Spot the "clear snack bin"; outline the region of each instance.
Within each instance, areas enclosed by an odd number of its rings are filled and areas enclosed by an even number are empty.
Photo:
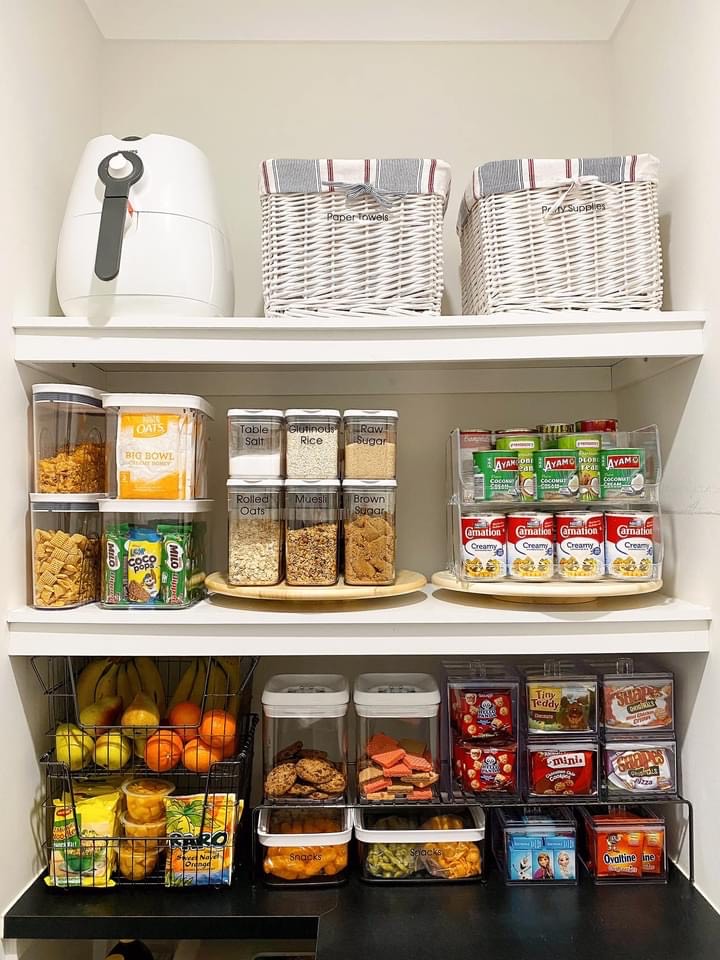
[[[618,740],[608,738],[603,748],[604,786],[608,799],[641,800],[648,797],[677,797],[679,788],[676,741],[672,738],[657,738],[636,736]]]
[[[207,497],[207,421],[214,418],[213,408],[201,397],[189,395],[130,393],[122,394],[104,394],[103,405],[108,413],[108,473],[111,495],[120,499],[165,500],[185,500]]]
[[[266,807],[260,812],[257,830],[258,850],[263,878],[267,885],[281,887],[320,886],[339,886],[346,880],[350,846],[352,835],[352,811],[348,809],[271,809]]]
[[[671,672],[655,670],[637,670],[632,658],[619,658],[611,669],[602,672],[602,719],[606,734],[623,736],[629,733],[671,733],[674,729],[674,676]]]
[[[283,578],[283,556],[284,524],[283,519],[284,481],[279,479],[242,479],[232,478],[227,482],[228,500],[228,582],[233,585],[275,585]]]
[[[439,719],[440,693],[435,681],[430,675],[377,673],[360,675],[354,684],[353,699],[357,720],[357,762],[356,771],[358,800],[376,803],[400,800],[404,802],[427,801],[438,798],[440,765],[439,744]]]
[[[100,577],[101,527],[99,509],[100,496],[89,494],[60,495],[46,494],[31,494],[33,605],[37,608],[75,607],[100,600]]]
[[[344,480],[343,485],[344,525],[344,582],[349,585],[392,585],[395,580],[396,527],[395,522],[396,480]]]
[[[227,411],[228,433],[229,476],[233,478],[282,478],[284,474],[285,432],[285,419],[283,411],[274,409],[231,409]]]
[[[421,882],[476,881],[482,879],[484,863],[485,819],[484,812],[478,807],[467,808],[459,807],[445,808],[423,809],[421,816],[412,810],[378,812],[365,808],[355,810],[355,835],[357,840],[363,880],[371,882]]]
[[[576,822],[567,808],[561,807],[546,808],[540,807],[497,808],[494,812],[492,838],[493,852],[504,880],[508,884],[526,884],[538,882],[561,884],[576,884],[578,871]]]
[[[389,480],[396,478],[396,461],[398,412],[394,410],[363,410],[351,409],[344,412],[344,475],[345,479],[368,480]]]
[[[558,662],[550,661],[539,667],[532,667],[526,671],[525,695],[526,701],[527,731],[530,736],[543,735],[587,739],[588,735],[595,735],[598,728],[597,716],[598,684],[597,676],[583,671],[570,662]]]
[[[286,477],[292,480],[326,480],[338,478],[340,411],[333,409],[293,409],[286,410],[287,436],[286,465]]]
[[[561,800],[565,803],[575,802],[574,798],[593,798],[598,796],[599,758],[598,742],[543,738],[540,742],[533,740],[527,743],[527,793],[529,798],[540,798],[544,804],[551,800]]]
[[[39,493],[52,494],[101,494],[107,492],[106,471],[106,414],[102,404],[103,392],[84,386],[49,384],[36,384],[32,386],[33,404],[34,464],[34,490]]]
[[[344,800],[347,792],[347,716],[349,700],[349,685],[347,679],[339,675],[324,675],[286,674],[272,677],[265,686],[262,697],[263,721],[264,795],[266,802],[288,802],[297,805]]]
[[[579,808],[579,824],[584,834],[584,841],[581,854],[584,864],[595,883],[642,882],[666,883],[668,878],[666,831],[664,818],[643,807]]]
[[[464,739],[503,742],[516,741],[518,736],[519,704],[519,679],[513,670],[500,663],[490,662],[458,661],[443,663],[446,674],[446,705],[448,720],[448,729]]]
[[[287,481],[285,498],[286,512],[286,583],[291,586],[330,586],[338,582],[339,512],[340,482],[336,479],[323,481],[301,480]]]
[[[103,606],[113,609],[171,608],[180,609],[191,605],[204,597],[208,550],[208,521],[213,505],[212,500],[195,500],[179,501],[105,500],[100,503],[103,524],[101,601]]]

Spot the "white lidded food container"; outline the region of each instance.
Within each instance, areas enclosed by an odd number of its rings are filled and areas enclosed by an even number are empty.
[[[289,586],[332,586],[338,581],[338,569],[340,480],[287,480],[285,486],[286,537],[286,581]]]
[[[275,409],[247,409],[233,408],[228,411],[228,436],[229,476],[233,478],[282,478],[284,474],[285,420],[283,411]]]
[[[257,840],[261,849],[263,877],[266,883],[273,886],[337,886],[346,879],[350,844],[352,836],[352,811],[346,808],[318,809],[273,809],[267,807],[261,810],[257,830]]]
[[[396,526],[395,521],[396,491],[396,480],[346,480],[343,484],[344,540],[344,582],[349,585],[392,585],[395,581]]]
[[[371,480],[389,480],[396,478],[396,459],[398,412],[394,410],[371,410],[349,409],[344,412],[344,479]]]
[[[286,410],[287,434],[286,473],[288,479],[323,480],[338,478],[340,411],[335,409],[306,409],[294,408]]]
[[[344,676],[333,674],[285,674],[273,676],[267,683],[262,693],[263,715],[263,749],[265,801],[293,802],[297,805],[322,801],[344,799],[347,787],[347,716],[350,697],[348,681]]]
[[[109,393],[102,399],[109,418],[108,468],[112,495],[121,499],[180,500],[205,497],[207,493],[207,419],[214,419],[214,410],[202,397],[190,395],[128,393]]]
[[[209,551],[209,518],[213,505],[213,500],[116,500],[102,500],[100,507],[103,522],[101,602],[103,606],[113,609],[164,608],[180,609],[191,605],[204,597]]]
[[[52,494],[103,494],[107,491],[106,474],[106,412],[103,408],[101,391],[86,386],[38,383],[32,386],[34,450],[34,490],[39,493]]]
[[[100,522],[99,505],[102,495],[84,494],[59,495],[53,494],[31,494],[33,605],[39,609],[52,609],[74,607],[97,601],[100,595]]]
[[[232,478],[227,481],[228,503],[228,582],[232,585],[275,585],[283,578],[283,550],[284,532],[283,507],[284,503],[284,480],[269,478],[248,479]]]
[[[440,767],[439,744],[439,720],[440,694],[436,681],[430,675],[417,673],[398,674],[384,673],[369,673],[358,676],[354,684],[353,701],[357,719],[357,761],[356,774],[359,799],[375,802],[403,799],[409,802],[431,800],[438,796]]]

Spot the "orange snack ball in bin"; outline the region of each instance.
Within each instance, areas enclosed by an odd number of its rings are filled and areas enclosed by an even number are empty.
[[[144,756],[147,767],[155,772],[167,772],[175,768],[180,762],[183,756],[184,744],[182,738],[175,732],[168,730],[160,730],[149,737],[145,745]]]
[[[303,880],[321,876],[334,876],[346,868],[348,861],[348,843],[326,846],[299,846],[267,847],[263,863],[263,868],[265,873],[284,880]],[[340,828],[337,816],[305,811],[285,811],[275,815],[272,832],[293,835],[325,833],[337,832]]]
[[[184,742],[197,738],[202,715],[202,713],[199,706],[189,701],[184,701],[175,705],[169,712],[167,718],[167,723],[171,726]]]
[[[198,732],[200,739],[213,748],[225,749],[229,743],[233,743],[236,731],[236,723],[232,716],[224,710],[215,709],[204,712]]]
[[[184,765],[188,770],[199,773],[207,773],[210,769],[211,765],[223,760],[223,753],[221,749],[213,748],[197,737],[187,743],[184,748],[183,755],[183,761]]]

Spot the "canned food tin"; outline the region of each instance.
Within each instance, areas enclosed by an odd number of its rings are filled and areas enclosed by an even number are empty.
[[[605,549],[607,572],[610,577],[622,580],[649,580],[653,578],[654,556],[654,531],[655,515],[646,513],[608,513],[605,517],[606,538]]]
[[[557,439],[561,436],[574,432],[576,428],[573,423],[551,423],[541,424],[536,427],[537,434],[541,434],[541,447],[547,449],[553,449],[558,446]]]
[[[588,420],[580,420],[576,422],[575,429],[579,432],[585,432],[616,433],[618,429],[618,421],[615,419],[592,419]]]
[[[579,487],[578,474],[578,461],[577,454],[573,451],[556,449],[552,450],[535,451],[534,458],[537,497],[538,501],[576,499]]]
[[[492,449],[492,431],[484,429],[473,429],[469,430],[459,430],[459,463],[463,492],[463,503],[474,503],[474,472],[473,453],[483,451],[488,451]]]
[[[499,451],[477,452],[473,454],[474,468],[474,488],[476,501],[501,500],[519,500],[518,455],[514,451]]]
[[[486,513],[469,515],[461,517],[461,541],[463,572],[463,580],[496,580],[504,578],[507,572],[506,555],[506,517],[501,514]]]
[[[518,484],[521,501],[531,502],[536,499],[536,486],[534,466],[534,452],[540,450],[541,444],[540,438],[536,436],[507,435],[498,438],[495,447],[499,450],[511,451],[517,453],[518,461]]]
[[[553,575],[554,557],[554,518],[552,514],[538,512],[510,513],[507,518],[507,552],[508,572],[511,579],[542,581],[551,579]]]
[[[643,448],[624,448],[600,450],[600,495],[602,499],[627,498],[638,498],[644,496],[645,476],[645,452]]]
[[[596,580],[603,577],[605,570],[604,547],[604,519],[602,513],[583,512],[571,513],[558,513],[556,520],[556,549],[558,573],[561,578],[572,580]]]
[[[575,450],[577,457],[579,487],[578,492],[578,499],[583,502],[598,500],[600,493],[599,457],[601,445],[601,439],[599,434],[583,433],[574,433],[559,438],[558,443],[559,448]]]

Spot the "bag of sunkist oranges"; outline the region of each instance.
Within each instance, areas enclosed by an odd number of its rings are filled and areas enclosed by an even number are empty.
[[[118,845],[114,838],[118,836],[118,813],[121,795],[120,791],[116,790],[99,796],[76,799],[74,809],[72,805],[59,800],[54,800],[54,811],[49,872],[45,879],[47,886],[66,887],[111,887],[115,885],[111,877],[116,866]]]
[[[201,794],[185,796],[169,796],[164,798],[168,845],[165,874],[165,886],[226,885],[231,882],[235,832],[236,826],[242,814],[243,800],[238,803],[235,793]]]

